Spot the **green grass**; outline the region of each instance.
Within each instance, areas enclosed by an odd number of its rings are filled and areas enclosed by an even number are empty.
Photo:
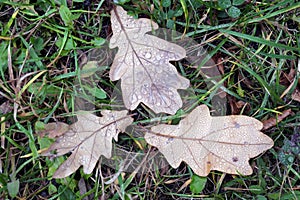
[[[204,181],[198,178],[186,164],[182,163],[178,169],[173,169],[167,165],[161,169],[146,170],[142,173],[123,172],[109,184],[104,183],[118,171],[118,165],[114,168],[103,165],[95,170],[91,175],[84,175],[81,169],[68,178],[55,180],[50,177],[66,157],[52,159],[40,156],[40,150],[48,146],[51,141],[41,138],[35,131],[35,122],[40,121],[46,123],[56,121],[72,123],[71,115],[76,109],[76,98],[79,96],[89,102],[87,106],[93,106],[97,111],[106,108],[121,108],[119,104],[111,101],[116,82],[111,82],[108,77],[109,65],[114,57],[104,49],[111,34],[110,13],[113,4],[108,1],[71,1],[37,0],[35,1],[0,1],[0,111],[1,136],[0,161],[0,199],[116,199],[178,199],[182,198],[227,199],[300,199],[300,179],[299,156],[300,141],[293,146],[290,141],[295,142],[300,131],[300,103],[292,99],[293,90],[300,89],[299,73],[291,73],[299,67],[300,35],[300,4],[290,0],[282,1],[249,1],[237,6],[241,13],[237,18],[228,17],[228,9],[219,5],[217,1],[186,0],[174,1],[169,0],[153,1],[125,1],[123,7],[136,17],[147,17],[158,23],[160,27],[176,30],[204,46],[209,54],[194,68],[184,61],[177,64],[178,71],[191,80],[191,87],[185,98],[186,102],[183,109],[174,116],[156,115],[142,104],[133,113],[136,120],[133,131],[120,135],[118,144],[133,152],[148,152],[148,147],[139,132],[140,125],[149,126],[161,120],[177,123],[181,116],[201,102],[213,106],[212,99],[222,90],[228,94],[223,114],[244,114],[262,121],[274,117],[285,110],[291,109],[293,113],[264,132],[275,141],[274,147],[265,153],[249,161],[255,172],[250,176],[235,176],[214,171]],[[212,57],[222,72],[222,77],[209,88],[205,87],[209,81],[202,77],[199,70]],[[98,68],[94,81],[97,85],[82,83],[80,78],[81,66],[85,59],[96,60]],[[95,95],[95,101],[89,98],[89,88],[98,87],[99,91]],[[197,193],[193,187],[200,187],[206,181],[205,187]]]

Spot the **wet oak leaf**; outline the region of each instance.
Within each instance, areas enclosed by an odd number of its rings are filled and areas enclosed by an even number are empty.
[[[77,115],[78,121],[70,126],[68,131],[58,138],[42,155],[47,156],[60,156],[72,152],[72,153],[68,158],[57,170],[54,174],[52,178],[60,178],[67,177],[78,169],[82,164],[84,173],[89,174],[92,172],[100,156],[103,155],[107,158],[111,158],[112,144],[112,137],[117,141],[118,137],[118,133],[125,131],[126,127],[130,125],[133,121],[132,117],[127,116],[127,111],[114,111],[104,110],[101,111],[102,117],[97,116],[89,113],[80,112],[81,114]]]
[[[180,46],[146,33],[152,30],[158,29],[158,25],[149,19],[143,18],[135,19],[124,11],[122,7],[117,6],[111,13],[111,19],[113,35],[110,41],[110,48],[114,48],[118,47],[118,51],[112,64],[109,75],[111,80],[114,81],[121,79],[121,86],[124,103],[127,109],[133,110],[142,102],[150,108],[156,113],[164,112],[170,114],[175,114],[178,109],[182,106],[182,101],[177,91],[179,89],[185,89],[189,87],[189,80],[179,75],[175,67],[168,61],[176,61],[186,57],[186,50]]]
[[[61,122],[55,122],[51,123],[45,124],[43,129],[41,130],[36,130],[36,133],[39,134],[40,137],[44,137],[46,136],[50,138],[54,138],[62,135],[69,130],[69,125],[65,123]]]
[[[176,125],[159,125],[152,127],[150,131],[146,133],[145,138],[150,145],[157,147],[160,152],[163,153],[169,163],[173,168],[177,168],[183,160],[193,169],[198,176],[207,176],[211,170],[216,170],[232,174],[238,174],[249,175],[252,173],[252,169],[248,162],[250,158],[252,158],[269,149],[273,146],[273,140],[261,132],[262,126],[261,122],[253,118],[247,116],[237,115],[214,117],[210,116],[208,106],[202,105],[195,109]]]

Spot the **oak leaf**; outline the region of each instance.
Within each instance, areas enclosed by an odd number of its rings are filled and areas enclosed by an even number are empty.
[[[238,174],[249,175],[252,173],[252,169],[248,162],[249,159],[256,156],[265,151],[273,146],[273,140],[259,131],[262,129],[262,123],[254,118],[240,115],[236,115],[215,117],[210,117],[208,106],[202,105],[195,109],[176,125],[159,125],[152,127],[150,131],[145,134],[146,141],[153,146],[157,147],[160,152],[164,155],[169,163],[173,168],[177,168],[183,160],[192,168],[194,172],[200,176],[207,176],[211,170],[217,170],[232,174]]]
[[[298,89],[297,87],[292,94],[292,99],[296,101],[300,102],[300,88]],[[299,83],[300,85],[300,80]]]
[[[150,108],[156,113],[162,112],[170,114],[175,114],[178,109],[182,106],[182,101],[176,89],[186,89],[189,85],[189,80],[179,75],[175,67],[168,61],[176,61],[186,57],[186,50],[180,46],[146,33],[152,30],[158,29],[158,25],[149,19],[144,18],[136,19],[126,13],[122,7],[117,6],[111,13],[111,19],[113,34],[110,40],[110,48],[118,47],[118,51],[112,64],[109,75],[112,81],[121,79],[121,86],[124,104],[127,109],[133,110],[142,102]]]
[[[130,125],[133,121],[132,117],[127,116],[127,111],[115,111],[101,110],[102,118],[89,113],[82,113],[77,115],[78,121],[70,126],[68,131],[58,138],[43,155],[46,156],[60,156],[72,151],[72,154],[68,158],[57,170],[53,176],[53,178],[60,178],[67,177],[78,169],[82,164],[84,173],[89,174],[92,172],[100,156],[103,155],[107,158],[111,158],[112,144],[112,137],[117,141],[118,137],[118,133],[125,131],[126,127]]]
[[[266,120],[262,121],[263,125],[263,130],[266,130],[271,128],[275,126],[280,122],[286,118],[293,113],[291,109],[286,109],[288,110],[284,110],[280,115],[279,113],[276,117],[272,117]]]
[[[42,137],[46,136],[50,138],[54,138],[62,135],[69,130],[69,125],[65,123],[61,122],[52,122],[54,123],[43,124],[43,128],[39,130],[36,129],[36,133],[41,137]]]

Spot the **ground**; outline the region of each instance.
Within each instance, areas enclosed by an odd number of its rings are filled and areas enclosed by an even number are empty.
[[[278,1],[219,0],[215,1],[187,0],[169,0],[141,1],[131,0],[115,1],[73,0],[43,1],[18,0],[14,1],[1,1],[0,6],[0,114],[1,120],[0,199],[178,199],[300,199],[300,175],[299,171],[300,145],[300,79],[299,42],[300,4],[290,0]],[[174,41],[180,45],[187,38],[194,43],[189,48],[201,46],[206,52],[195,64],[187,59],[172,63],[180,74],[190,80],[190,89],[181,92],[184,101],[183,106],[173,117],[165,114],[156,114],[144,105],[140,105],[134,110],[130,111],[135,121],[131,129],[119,135],[118,142],[112,141],[120,149],[135,153],[146,153],[156,149],[146,144],[141,133],[144,128],[149,128],[164,117],[163,123],[176,124],[195,104],[207,104],[214,115],[247,115],[264,122],[264,133],[274,140],[274,147],[249,161],[254,171],[250,176],[234,175],[213,171],[206,177],[198,177],[187,164],[183,163],[175,169],[165,163],[160,169],[149,168],[141,173],[126,171],[116,175],[115,180],[108,183],[103,183],[117,174],[119,166],[100,165],[89,175],[84,174],[82,169],[64,179],[52,179],[53,173],[68,155],[55,158],[41,156],[42,150],[50,145],[53,139],[42,137],[37,131],[40,126],[52,122],[74,123],[73,112],[76,108],[94,109],[99,117],[101,109],[121,109],[118,82],[109,80],[109,70],[116,51],[108,49],[109,40],[113,34],[110,20],[111,12],[117,1],[128,13],[136,18],[149,18],[161,27],[176,31],[178,36]],[[82,83],[79,78],[81,69],[87,61],[96,61],[97,73],[92,81]],[[212,83],[201,69],[205,65],[213,66],[218,76]],[[83,84],[88,91],[90,87],[97,88],[84,97],[77,91]]]

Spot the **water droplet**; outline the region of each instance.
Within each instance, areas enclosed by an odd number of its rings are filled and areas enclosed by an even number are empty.
[[[148,39],[147,38],[143,38],[143,43],[146,44],[148,43]]]
[[[145,57],[146,59],[150,59],[152,56],[153,55],[149,52],[146,52]]]
[[[148,89],[144,87],[141,87],[141,93],[145,95],[148,93]]]
[[[148,103],[154,105],[155,103],[155,98],[154,100],[153,96],[149,96],[148,100],[147,98]]]
[[[138,99],[142,99],[142,96],[140,95],[138,95]]]
[[[163,59],[162,58],[159,62],[159,65],[165,65],[165,63]]]
[[[110,43],[115,43],[116,41],[116,39],[114,37],[110,39]]]
[[[87,158],[83,156],[82,155],[79,159],[80,163],[84,165],[87,163]]]
[[[174,140],[175,139],[171,137],[169,138],[168,139],[166,143],[167,144],[168,144]]]
[[[240,128],[240,124],[236,122],[234,122],[235,128]]]
[[[164,95],[163,94],[160,98],[162,103],[162,105],[170,106],[171,104],[171,100],[167,97]]]
[[[158,73],[162,73],[163,71],[162,67],[161,66],[157,66],[156,69],[157,74]]]
[[[171,52],[169,52],[168,55],[169,59],[175,59],[175,54]]]
[[[137,96],[138,95],[134,94],[131,96],[131,102],[132,104],[136,102],[137,100]]]

